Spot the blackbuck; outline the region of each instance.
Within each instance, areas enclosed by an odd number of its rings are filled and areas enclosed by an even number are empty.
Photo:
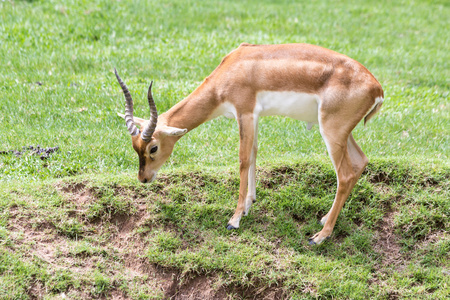
[[[329,212],[320,220],[324,228],[309,239],[310,244],[318,244],[331,235],[338,216],[345,202],[368,162],[367,158],[353,138],[352,131],[363,118],[365,124],[381,107],[383,100],[383,91],[381,86],[372,74],[360,63],[342,54],[317,46],[305,44],[257,45],[243,44],[224,58],[218,67],[204,80],[202,84],[183,100],[158,117],[151,91],[151,83],[148,92],[148,101],[151,113],[149,120],[133,117],[133,101],[127,88],[115,70],[116,75],[126,99],[125,115],[118,114],[125,119],[128,130],[132,138],[132,144],[139,157],[139,167],[138,178],[142,183],[154,181],[157,172],[170,155],[176,142],[185,134],[205,122],[222,115],[236,119],[239,127],[240,141],[239,155],[240,171],[239,199],[235,213],[228,222],[227,229],[237,229],[242,216],[247,215],[252,204],[256,198],[255,168],[256,168],[258,121],[261,116],[282,115],[306,122],[309,130],[314,123],[318,125],[337,175],[337,190],[333,204]]]

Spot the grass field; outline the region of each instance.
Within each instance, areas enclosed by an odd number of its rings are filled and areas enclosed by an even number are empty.
[[[450,163],[450,66],[450,8],[447,1],[46,1],[0,1],[0,151],[19,150],[23,155],[0,154],[0,299],[65,298],[208,298],[383,299],[412,298],[444,299],[450,296]],[[265,117],[260,122],[256,203],[237,231],[227,231],[224,226],[234,211],[238,195],[238,132],[236,122],[221,117],[199,127],[181,139],[161,172],[160,181],[144,186],[136,180],[138,161],[123,121],[115,114],[124,110],[123,96],[112,71],[115,66],[133,94],[136,116],[149,116],[145,95],[149,82],[154,79],[154,96],[161,113],[189,94],[220,62],[222,57],[242,43],[313,43],[345,54],[364,64],[382,84],[386,96],[381,112],[364,127],[361,123],[353,132],[356,140],[371,161],[340,214],[332,239],[315,248],[307,245],[307,237],[321,229],[317,222],[328,210],[334,198],[336,178],[317,127],[308,132],[302,122],[279,117]],[[43,148],[60,147],[45,160],[22,147],[39,145]]]

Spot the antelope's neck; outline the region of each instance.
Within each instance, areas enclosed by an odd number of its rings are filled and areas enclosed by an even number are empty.
[[[214,89],[208,86],[205,81],[186,98],[175,105],[166,112],[160,116],[164,118],[164,119],[167,126],[181,128],[185,128],[189,131],[197,127],[203,123],[211,119],[211,115],[218,106],[218,102],[216,99]]]

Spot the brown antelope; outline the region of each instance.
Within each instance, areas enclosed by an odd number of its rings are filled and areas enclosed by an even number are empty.
[[[372,74],[360,63],[342,54],[317,46],[306,44],[262,45],[242,44],[238,48],[227,55],[216,69],[186,98],[158,117],[150,86],[148,92],[148,99],[151,115],[149,120],[133,117],[133,101],[127,88],[115,70],[116,76],[125,95],[126,103],[125,115],[118,114],[125,119],[128,130],[132,137],[132,144],[139,157],[139,169],[138,178],[142,183],[154,181],[157,172],[170,155],[175,144],[181,136],[205,122],[222,115],[236,119],[239,127],[240,141],[239,155],[240,171],[239,199],[235,213],[228,222],[227,229],[237,229],[242,216],[247,215],[252,204],[256,198],[255,165],[256,165],[258,121],[260,116],[281,115],[307,122],[309,130],[314,123],[318,125],[337,175],[337,190],[333,205],[329,211],[320,221],[324,228],[309,239],[309,244],[318,244],[331,235],[338,216],[345,202],[368,162],[367,158],[355,141],[351,132],[363,118],[365,124],[380,108],[383,101],[383,91],[381,86]]]

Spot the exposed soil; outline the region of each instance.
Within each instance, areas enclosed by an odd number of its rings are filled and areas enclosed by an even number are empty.
[[[105,265],[108,270],[108,277],[112,279],[111,286],[105,294],[96,294],[93,290],[91,281],[87,286],[75,287],[71,286],[63,294],[70,298],[132,299],[121,287],[121,281],[139,282],[163,299],[233,299],[237,297],[245,299],[285,299],[289,297],[282,284],[275,286],[268,286],[262,282],[249,287],[226,283],[221,275],[213,273],[184,273],[179,269],[166,268],[149,263],[146,257],[149,244],[145,234],[140,233],[136,230],[152,226],[152,217],[148,212],[148,205],[143,196],[120,187],[115,188],[116,193],[133,198],[134,209],[132,214],[116,213],[94,220],[85,219],[86,208],[100,197],[97,189],[91,188],[85,183],[75,183],[73,184],[62,184],[56,187],[67,201],[75,205],[75,209],[69,212],[69,217],[81,219],[90,229],[84,236],[99,252],[85,252],[74,249],[76,241],[58,232],[53,225],[42,219],[30,216],[19,207],[11,207],[8,227],[15,246],[26,250],[25,260],[39,259],[55,272],[59,270],[69,269],[76,274],[88,276],[96,271],[99,265]],[[379,226],[373,247],[380,257],[375,267],[371,284],[385,285],[386,271],[404,269],[406,259],[401,252],[400,237],[394,232],[394,223],[395,211],[388,210]],[[29,287],[28,294],[33,299],[39,299],[48,294],[48,287],[36,279]],[[302,292],[315,295],[316,291],[314,286],[305,286]],[[388,295],[389,299],[396,299],[400,296],[394,291]],[[278,170],[287,176],[292,173],[291,169]],[[432,242],[440,238],[434,236],[423,242]],[[276,180],[280,174],[272,174]],[[201,238],[200,231],[197,236]],[[203,181],[199,176],[198,181]],[[301,217],[297,217],[301,222]]]
[[[100,220],[92,224],[96,235],[101,235],[107,226],[108,233],[112,234],[107,241],[99,241],[98,245],[105,249],[111,249],[111,253],[88,253],[74,251],[74,240],[59,234],[52,225],[43,220],[38,221],[38,224],[31,224],[32,217],[24,215],[20,208],[16,207],[10,208],[9,228],[15,247],[26,247],[27,251],[24,260],[39,259],[55,272],[70,268],[75,274],[93,274],[99,264],[106,264],[110,270],[108,274],[109,278],[126,278],[130,283],[135,279],[143,281],[146,286],[165,299],[232,299],[236,297],[247,299],[285,299],[287,296],[281,286],[269,286],[262,284],[250,287],[226,284],[219,276],[213,273],[203,274],[192,273],[184,274],[179,270],[157,266],[149,263],[145,256],[148,243],[135,229],[142,227],[148,220],[147,205],[137,199],[137,210],[133,215],[114,214],[107,220]],[[86,205],[95,200],[95,192],[83,183],[60,186],[59,190],[70,202],[75,203],[77,209],[74,213],[81,216],[84,212]],[[91,287],[82,286],[76,289],[72,287],[59,295],[63,297],[110,299],[131,299],[131,296],[119,288],[119,282],[113,281],[113,285],[106,294],[94,294]],[[37,279],[29,288],[28,293],[31,299],[40,299],[48,293],[48,288]],[[116,255],[116,259],[110,260],[109,255]]]
[[[402,271],[406,266],[406,261],[401,252],[401,248],[399,244],[400,237],[394,232],[394,223],[395,211],[389,210],[379,225],[379,229],[377,232],[376,241],[373,246],[373,248],[380,256],[380,260],[374,265],[375,271],[372,273],[373,277],[368,281],[372,284],[380,286],[388,286],[388,282],[385,282],[386,278],[386,272],[390,272],[390,270]],[[399,294],[395,291],[390,291],[387,297],[391,300],[399,299]]]
[[[28,292],[28,296],[29,295],[31,299],[43,299],[46,293],[45,287],[41,282],[37,281],[35,282],[33,282]]]
[[[448,182],[449,177],[446,173],[440,181],[436,178],[427,176],[426,174],[422,174],[423,176],[419,178],[415,178],[411,175],[406,172],[406,174],[400,177],[397,175],[391,175],[384,170],[371,171],[366,168],[363,172],[363,175],[367,175],[367,181],[373,184],[383,183],[387,185],[390,185],[397,181],[397,183],[401,177],[401,181],[404,185],[405,183],[412,184],[417,184],[423,187],[428,188],[434,188],[440,191],[442,187],[441,186]]]
[[[380,229],[374,246],[374,250],[382,256],[382,261],[381,259],[380,265],[385,266],[395,266],[404,267],[403,264],[404,261],[400,252],[401,248],[398,242],[401,238],[395,234],[394,229],[394,221],[395,211],[389,211],[384,217],[380,225]]]
[[[378,173],[369,173],[368,180],[369,182],[374,184],[381,183],[389,184],[391,183],[393,179],[387,173],[383,171],[379,171]],[[368,172],[366,168],[363,173],[363,174],[367,174]]]
[[[232,285],[224,285],[217,287],[218,278],[215,274],[203,275],[190,274],[181,279],[174,272],[172,283],[165,292],[164,297],[168,299],[192,300],[195,299],[234,299],[236,296],[245,299],[285,299],[286,297],[285,291],[281,287],[269,286],[249,287],[245,288],[240,286]]]
[[[271,170],[264,170],[259,172],[258,177],[261,185],[265,188],[270,189],[274,189],[278,186],[283,184],[291,180],[296,176],[299,171],[292,167],[282,166],[284,167],[275,168]]]

